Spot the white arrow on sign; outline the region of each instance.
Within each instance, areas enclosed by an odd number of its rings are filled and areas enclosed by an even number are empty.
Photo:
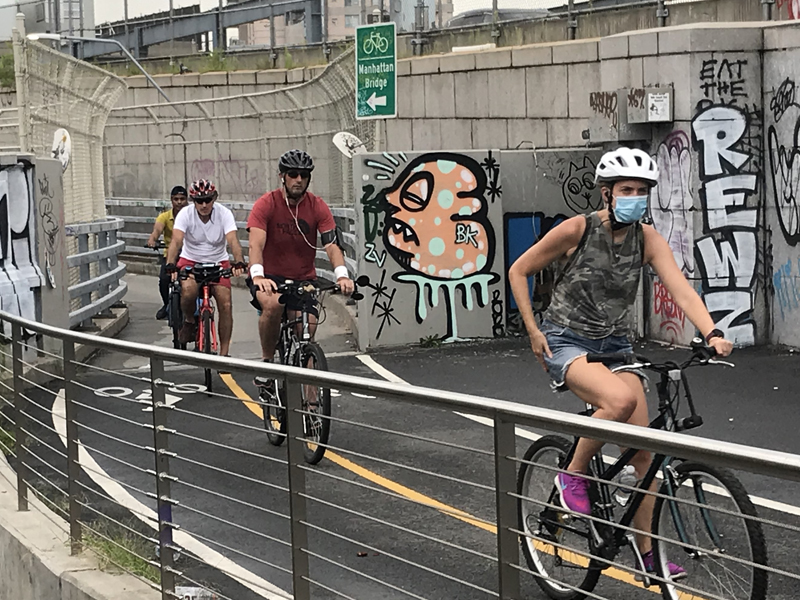
[[[377,106],[387,106],[387,96],[382,96],[378,97],[374,91],[367,101],[368,106],[375,112]]]

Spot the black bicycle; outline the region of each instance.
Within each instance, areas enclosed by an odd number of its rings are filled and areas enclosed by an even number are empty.
[[[178,334],[183,324],[183,315],[180,303],[181,287],[180,279],[170,282],[167,309],[167,318],[169,327],[172,331],[173,337],[172,341],[174,349],[186,349],[187,344],[180,342]],[[168,246],[160,240],[153,246],[146,245],[143,247],[156,251],[165,250]]]
[[[277,287],[277,293],[282,295],[282,303],[286,304],[287,297],[294,297],[301,307],[296,317],[290,318],[288,309],[284,308],[279,338],[274,361],[285,365],[327,371],[328,367],[325,355],[321,347],[311,339],[309,312],[319,304],[318,299],[323,292],[339,291],[339,285],[305,281],[301,282],[287,281]],[[316,464],[323,459],[330,433],[331,397],[329,388],[304,383],[301,387],[305,445],[304,458],[308,464]],[[270,443],[278,447],[284,442],[286,435],[286,421],[285,416],[287,403],[284,379],[259,381],[259,395],[264,415],[264,423]],[[354,291],[352,298],[359,299],[361,295]]]
[[[632,448],[607,467],[601,452],[591,460],[589,475],[595,479],[588,490],[593,512],[590,518],[562,508],[554,482],[557,472],[569,465],[577,443],[550,434],[533,443],[526,452],[518,474],[518,509],[523,553],[538,585],[554,600],[580,600],[593,590],[602,572],[627,545],[632,549],[636,571],[646,572],[634,535],[621,527],[628,527],[659,472],[663,478],[659,487],[651,527],[656,575],[664,581],[637,574],[645,586],[660,585],[663,597],[669,600],[691,597],[715,597],[730,600],[764,600],[767,590],[767,572],[758,566],[767,566],[767,549],[762,528],[745,488],[729,470],[657,454],[644,478],[635,486],[625,486],[614,480],[638,451]],[[589,354],[587,360],[608,365],[625,363],[614,372],[648,369],[658,374],[658,414],[648,427],[679,432],[702,426],[702,417],[696,413],[685,372],[688,367],[721,363],[699,337],[693,341],[690,358],[681,364],[670,361],[658,365],[639,355],[611,354]],[[688,576],[681,585],[670,579],[668,564],[670,559],[684,567]],[[679,419],[682,389],[690,415]],[[589,406],[582,414],[592,415],[593,409]],[[615,511],[622,511],[621,518],[615,519]]]

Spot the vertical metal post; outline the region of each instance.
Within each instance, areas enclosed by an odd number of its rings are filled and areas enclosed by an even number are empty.
[[[573,40],[576,38],[577,20],[574,13],[574,0],[568,0],[567,28],[567,40]]]
[[[367,22],[366,15],[366,1],[368,0],[360,0],[360,15],[359,24],[364,26]]]
[[[437,28],[442,30],[443,26],[443,0],[436,0],[437,4],[436,3],[437,9]]]
[[[499,590],[499,600],[520,600],[520,586],[518,565],[519,551],[518,535],[512,531],[518,527],[516,499],[510,494],[516,491],[516,469],[515,462],[508,458],[516,456],[515,424],[504,420],[497,414],[494,419],[494,441],[498,560]]]
[[[292,555],[293,600],[310,600],[309,559],[305,551],[308,547],[308,538],[307,529],[304,523],[307,517],[305,493],[305,472],[301,465],[304,460],[304,437],[302,409],[302,392],[300,382],[291,380],[287,377],[284,382],[287,393],[287,408],[286,412],[287,430],[290,521]]]
[[[86,37],[85,26],[85,17],[84,12],[85,8],[84,4],[84,0],[79,0],[79,24],[80,30],[79,37]],[[79,59],[83,60],[84,56],[84,45],[85,43],[82,39],[79,43]]]
[[[776,0],[761,0],[762,12],[762,20],[767,21],[773,20],[773,7]]]
[[[498,0],[492,0],[492,29],[491,33],[492,41],[496,43],[500,35],[498,23],[499,19],[498,4]]]
[[[217,16],[217,30],[215,42],[214,47],[224,50],[226,46],[225,35],[225,30],[223,22],[223,0],[219,0]]]
[[[100,231],[97,235],[97,242],[98,250],[108,247],[108,231]],[[98,261],[98,276],[106,275],[109,271],[109,259],[103,258]],[[109,285],[102,285],[99,290],[99,296],[104,297],[109,294],[111,289]]]
[[[329,62],[330,50],[328,43],[328,0],[320,0],[321,8],[321,29],[323,52],[326,62]]]
[[[20,324],[12,323],[12,363],[15,430],[15,443],[17,455],[17,477],[18,511],[28,511],[28,497],[26,457],[27,453],[27,439],[24,431],[25,425],[24,412],[26,408],[26,403],[22,393],[24,389],[22,380],[23,372],[21,343],[22,339],[22,332]]]
[[[277,66],[277,61],[278,55],[275,47],[276,45],[276,36],[275,15],[274,4],[270,3],[270,42],[271,56],[273,63],[273,68]]]
[[[171,496],[171,481],[175,479],[170,475],[169,458],[173,454],[169,452],[169,435],[170,431],[167,427],[167,412],[169,408],[166,404],[166,397],[163,384],[164,363],[162,358],[152,357],[150,361],[151,371],[151,391],[153,410],[153,418],[155,461],[157,506],[159,522],[159,552],[161,576],[162,600],[170,600],[174,596],[175,578],[173,567],[174,561],[172,546],[173,542],[173,533],[172,506],[174,502]]]
[[[175,54],[175,34],[174,11],[174,0],[169,0],[169,10],[170,32],[170,56],[171,64],[173,63]]]
[[[29,137],[29,124],[30,107],[27,101],[26,79],[28,71],[26,54],[23,47],[26,37],[25,19],[23,15],[19,14],[16,19],[16,29],[13,33],[13,49],[18,115],[19,142],[21,154],[31,152]]]
[[[130,40],[129,25],[129,21],[128,0],[123,0],[124,6],[124,20],[125,42],[125,47],[129,49],[131,48]]]
[[[666,20],[669,14],[669,11],[665,4],[664,0],[658,0],[657,5],[657,9],[656,14],[658,27],[666,27]]]
[[[81,506],[78,501],[79,487],[78,483],[81,472],[79,460],[77,417],[77,409],[74,401],[78,394],[78,389],[75,383],[77,376],[77,369],[75,363],[75,350],[73,341],[65,339],[63,343],[63,370],[65,387],[66,425],[67,441],[69,517],[71,551],[72,555],[80,554],[82,550]]]
[[[89,234],[78,234],[78,249],[79,253],[85,253],[89,251]],[[79,275],[81,283],[87,281],[91,278],[90,263],[86,263],[79,266]],[[81,295],[81,307],[88,306],[91,302],[91,293]],[[82,326],[92,326],[92,319],[88,319],[80,324]]]

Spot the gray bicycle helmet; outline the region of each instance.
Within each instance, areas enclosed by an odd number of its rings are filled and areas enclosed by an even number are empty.
[[[303,170],[311,172],[314,168],[313,160],[310,155],[304,151],[296,149],[292,149],[281,156],[279,160],[279,171],[282,173],[292,170]]]

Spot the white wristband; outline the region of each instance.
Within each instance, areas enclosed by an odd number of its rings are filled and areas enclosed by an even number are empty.
[[[348,278],[349,276],[348,271],[346,266],[342,265],[334,268],[334,274],[337,280],[344,278]]]
[[[259,264],[254,264],[250,266],[249,271],[251,278],[260,277],[264,277],[264,269],[263,265]]]

